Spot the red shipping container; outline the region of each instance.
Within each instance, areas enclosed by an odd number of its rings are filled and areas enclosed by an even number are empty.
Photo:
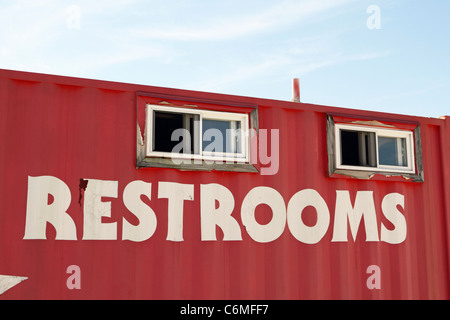
[[[0,277],[0,299],[95,299],[210,300],[387,299],[449,299],[450,173],[450,118],[435,119],[255,98],[12,71],[0,69],[0,275],[20,277]],[[256,136],[248,137],[245,144],[247,159],[243,163],[208,165],[203,158],[197,165],[178,165],[148,156],[149,130],[149,104],[159,110],[183,110],[188,114],[224,112],[244,115],[247,120],[240,122],[255,130]],[[402,174],[341,169],[334,159],[340,153],[335,135],[339,126],[360,126],[370,140],[372,129],[387,132],[393,128],[407,132],[412,147],[407,151],[414,173]]]

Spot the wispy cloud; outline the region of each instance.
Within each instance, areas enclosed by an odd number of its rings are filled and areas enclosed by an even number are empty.
[[[216,75],[214,79],[210,79],[207,81],[202,81],[191,84],[191,88],[207,91],[212,91],[217,92],[224,91],[231,86],[235,87],[244,82],[258,77],[265,78],[274,78],[274,75],[285,78],[289,75],[301,76],[302,77],[310,73],[321,69],[338,65],[345,63],[383,58],[388,56],[391,52],[373,52],[369,53],[357,54],[348,56],[343,54],[334,55],[332,54],[320,57],[315,57],[310,55],[295,59],[287,55],[283,55],[264,61],[255,62],[231,71],[227,73]]]
[[[428,85],[420,89],[405,91],[398,92],[391,94],[381,96],[371,100],[370,103],[374,103],[377,104],[381,102],[388,101],[396,100],[414,97],[429,94],[437,90],[446,89],[450,88],[450,81],[445,81],[443,82],[435,82]]]
[[[275,59],[273,60],[268,60],[246,65],[232,70],[228,72],[217,74],[215,77],[190,83],[185,86],[197,90],[217,92],[223,91],[232,85],[238,85],[241,83],[250,79],[254,79],[260,76],[263,76],[272,71],[285,67],[286,61],[279,59]]]
[[[387,57],[391,55],[391,50],[377,51],[368,51],[349,52],[341,47],[338,40],[340,36],[339,32],[334,32],[277,42],[275,48],[254,56],[251,60],[246,59],[236,63],[235,67],[215,73],[213,79],[192,83],[193,88],[197,88],[207,91],[216,91],[225,92],[230,88],[235,88],[252,79],[263,78],[272,80],[283,79],[290,76],[301,77],[318,70],[347,63],[351,64],[353,63],[379,59]]]
[[[345,62],[378,58],[389,53],[383,52],[356,53],[349,55],[342,51],[336,40],[341,35],[335,29],[319,35],[304,35],[278,41],[277,36],[270,39],[270,46],[260,50],[247,50],[243,47],[243,52],[221,57],[222,66],[208,67],[217,62],[212,58],[199,62],[206,66],[201,74],[197,71],[199,77],[188,77],[176,69],[177,64],[185,67],[184,72],[189,71],[187,65],[199,63],[198,51],[198,42],[215,40],[230,41],[246,36],[260,36],[268,41],[267,34],[271,33],[275,35],[298,28],[303,24],[314,23],[343,10],[357,0],[299,0],[269,1],[269,5],[246,9],[235,13],[217,11],[197,16],[198,20],[193,24],[179,19],[181,11],[185,8],[159,7],[159,12],[167,10],[165,18],[171,17],[174,23],[166,23],[150,18],[156,16],[155,11],[145,19],[140,15],[138,22],[130,12],[134,12],[145,2],[141,0],[100,0],[94,1],[82,0],[71,3],[52,0],[20,0],[4,7],[0,12],[0,67],[5,68],[80,76],[92,76],[99,72],[133,62],[144,61],[146,65],[161,66],[175,59],[171,72],[181,79],[189,79],[189,88],[212,91],[222,91],[254,78],[293,73],[302,76],[313,71]],[[67,9],[73,6],[78,7],[81,20],[79,29],[71,30],[69,23],[73,11]],[[114,25],[114,21],[130,18],[127,24]],[[187,49],[185,41],[194,41],[193,46]]]
[[[73,75],[87,75],[100,69],[146,58],[163,57],[167,60],[167,55],[161,45],[145,43],[134,41],[126,34],[122,33],[123,28],[116,27],[109,22],[110,17],[116,16],[129,6],[142,0],[108,0],[65,2],[53,0],[18,0],[3,6],[0,10],[0,68]],[[72,28],[73,18],[80,18],[78,28]],[[101,25],[105,20],[109,23]]]
[[[309,19],[335,8],[356,1],[354,0],[310,0],[300,1],[288,0],[279,3],[269,8],[259,12],[254,12],[246,14],[239,14],[225,18],[220,18],[214,17],[214,20],[200,22],[200,25],[194,28],[189,28],[179,25],[166,25],[163,29],[159,26],[155,27],[133,28],[130,31],[133,36],[141,37],[151,39],[157,39],[185,41],[226,40],[273,30],[291,23]]]

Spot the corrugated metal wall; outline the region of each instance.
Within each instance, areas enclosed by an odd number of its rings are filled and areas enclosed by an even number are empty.
[[[0,78],[0,275],[27,276],[28,280],[4,294],[0,299],[346,299],[449,299],[449,153],[450,127],[449,120],[419,118],[243,97],[228,96],[168,89],[7,71],[2,70]],[[136,169],[136,95],[140,91],[207,99],[220,99],[258,106],[260,128],[280,130],[280,168],[275,176],[267,176],[251,173],[221,172],[195,172],[150,168]],[[421,183],[384,179],[361,180],[328,176],[326,117],[328,112],[368,118],[417,123],[421,125],[425,182]],[[278,239],[269,243],[258,243],[251,238],[243,226],[240,217],[241,204],[248,192],[257,186],[267,186],[279,191],[287,205],[293,195],[302,189],[315,189],[327,203],[331,216],[330,228],[322,240],[316,245],[303,244],[294,238],[287,227]],[[336,190],[348,190],[353,200],[358,191],[373,191],[379,226],[387,222],[381,212],[381,202],[388,193],[399,193],[405,196],[405,206],[402,212],[406,217],[408,232],[405,242],[396,245],[380,242],[367,242],[362,221],[356,240],[343,243],[332,242]],[[27,204],[28,176],[53,176],[65,182],[70,189],[72,201],[67,212],[75,222],[78,241],[55,241],[55,229],[49,224],[47,228],[47,240],[24,240]],[[218,183],[232,191],[235,202],[233,215],[240,224],[243,241],[223,242],[221,230],[217,229],[218,241],[208,242],[201,241],[200,216],[200,184]],[[79,179],[93,179],[118,181],[118,197],[104,200],[111,202],[111,218],[103,221],[117,223],[118,240],[104,241],[83,240],[83,209]],[[125,186],[136,179],[152,183],[152,199],[141,199],[153,209],[157,217],[157,230],[149,240],[139,243],[121,240],[123,217],[137,225],[137,220],[125,207],[122,197]],[[167,199],[158,199],[157,186],[160,181],[194,184],[194,200],[184,202],[184,242],[167,242]],[[79,265],[81,273],[82,290],[68,290],[66,268],[71,265]],[[368,290],[366,283],[368,278],[367,267],[378,265],[381,271],[381,290]],[[256,211],[257,220],[264,224],[271,220],[271,210],[261,205]],[[308,208],[302,213],[305,224],[315,225],[315,212]]]

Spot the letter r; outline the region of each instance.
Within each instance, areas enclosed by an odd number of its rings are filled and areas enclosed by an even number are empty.
[[[76,231],[76,227],[73,220],[66,212],[70,205],[71,201],[71,195],[70,190],[64,182],[56,177],[48,176],[43,176],[39,177],[28,177],[28,185],[27,204],[25,234],[24,240],[46,240],[46,228],[47,222],[53,225],[56,231],[56,240],[77,240]],[[53,195],[53,202],[49,204],[48,195]]]

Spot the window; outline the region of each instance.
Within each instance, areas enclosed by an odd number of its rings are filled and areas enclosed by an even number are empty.
[[[381,121],[371,118],[356,118],[350,115],[339,114],[335,115],[327,114],[327,141],[328,169],[329,177],[345,179],[349,177],[358,179],[411,182],[424,182],[424,173],[421,137],[421,128],[419,124],[409,119],[402,119],[398,121],[394,119]]]
[[[414,140],[412,131],[353,125],[335,124],[336,166],[337,169],[359,170],[410,173],[415,173]]]
[[[175,158],[227,161],[245,163],[249,161],[249,148],[248,143],[249,119],[248,114],[223,112],[153,105],[148,104],[147,109],[147,132],[148,136],[146,150],[146,157]]]

